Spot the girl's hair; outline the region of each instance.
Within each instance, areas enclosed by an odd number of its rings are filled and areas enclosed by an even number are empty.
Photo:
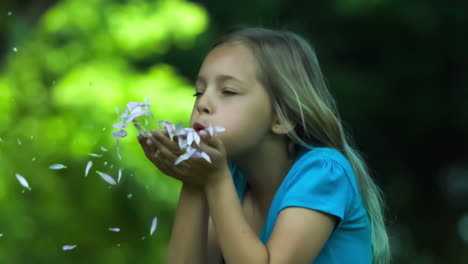
[[[391,258],[390,249],[383,213],[383,199],[381,191],[373,181],[364,160],[352,145],[348,136],[343,129],[334,101],[326,86],[317,58],[313,49],[306,40],[294,33],[282,30],[273,30],[261,28],[244,28],[228,35],[214,46],[225,43],[242,44],[249,48],[257,60],[259,71],[256,76],[260,82],[268,91],[273,109],[280,123],[286,126],[295,125],[288,134],[291,143],[296,151],[298,146],[313,147],[330,147],[338,150],[348,159],[356,175],[358,184],[370,221],[373,256],[373,263],[380,264],[389,263]]]

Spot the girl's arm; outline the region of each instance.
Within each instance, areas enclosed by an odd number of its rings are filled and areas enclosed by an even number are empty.
[[[250,264],[311,263],[315,258],[332,232],[337,220],[335,216],[321,212],[298,207],[289,207],[281,211],[267,245],[263,244],[247,222],[243,214],[241,205],[236,192],[234,184],[229,174],[217,183],[205,187],[206,198],[222,252],[227,263],[238,264],[250,263]]]
[[[197,187],[185,184],[184,184],[182,188],[176,212],[175,220],[169,245],[168,259],[168,263],[206,263],[208,216],[208,208],[203,190]]]

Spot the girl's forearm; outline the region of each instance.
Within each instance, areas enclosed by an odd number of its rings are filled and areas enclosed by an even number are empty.
[[[209,211],[213,221],[219,243],[226,263],[230,263],[234,264],[239,263],[266,264],[269,260],[269,254],[267,249],[247,222],[245,217],[231,177],[222,177],[225,179],[214,185],[209,185],[205,187],[206,198],[209,206]]]
[[[169,245],[168,260],[168,264],[191,263],[205,263],[206,259],[206,247],[208,223],[208,208],[203,190],[194,186],[184,184],[182,188],[177,209],[172,233]]]

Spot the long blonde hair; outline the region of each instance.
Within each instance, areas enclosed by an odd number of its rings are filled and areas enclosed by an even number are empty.
[[[383,214],[383,199],[381,191],[371,178],[369,171],[362,157],[352,145],[349,137],[343,129],[334,100],[326,87],[315,52],[306,40],[292,32],[266,29],[262,28],[245,28],[225,36],[217,45],[224,43],[240,43],[249,48],[256,58],[259,66],[258,79],[269,92],[273,110],[281,124],[287,126],[295,123],[295,128],[288,133],[289,139],[294,146],[330,147],[338,150],[346,157],[354,170],[361,195],[370,220],[373,257],[373,263],[380,264],[388,264],[391,258],[389,242]]]

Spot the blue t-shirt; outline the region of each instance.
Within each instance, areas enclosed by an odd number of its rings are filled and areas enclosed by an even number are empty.
[[[329,148],[317,148],[309,149],[301,146],[297,159],[279,187],[272,201],[260,239],[264,244],[268,242],[279,214],[284,209],[288,207],[300,207],[325,212],[339,218],[334,230],[314,261],[313,264],[339,264],[346,263],[367,264],[372,262],[370,227],[368,216],[362,202],[361,197],[353,171],[347,159],[337,150]],[[231,162],[230,169],[239,198],[242,202],[246,186],[246,179],[242,172]]]

